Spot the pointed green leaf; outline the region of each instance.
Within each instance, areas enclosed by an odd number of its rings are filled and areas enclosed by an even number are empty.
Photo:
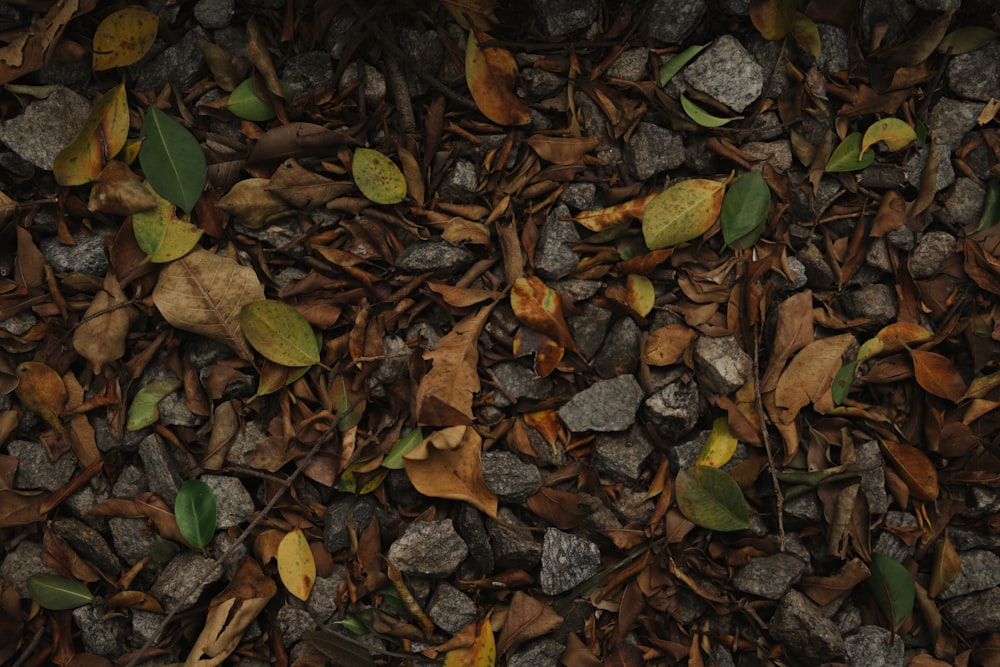
[[[732,121],[744,118],[743,115],[725,118],[713,115],[703,109],[690,100],[682,93],[680,96],[681,105],[685,112],[694,122],[703,127],[713,128],[722,126]]]
[[[695,465],[678,473],[676,483],[676,497],[679,509],[690,521],[705,528],[718,531],[734,531],[749,528],[749,507],[737,482],[726,472],[716,468],[702,465]]]
[[[735,180],[724,196],[720,219],[724,240],[730,247],[741,249],[752,247],[761,234],[767,215],[771,199],[770,190],[760,172],[751,171],[743,174]]]
[[[181,382],[176,376],[172,376],[151,382],[138,391],[130,406],[127,415],[126,427],[129,432],[136,431],[156,423],[159,419],[158,404],[162,399],[182,386]]]
[[[665,86],[670,80],[675,75],[689,62],[708,45],[704,44],[702,45],[693,45],[676,54],[669,60],[662,65],[659,71],[659,82],[661,86]]]
[[[698,237],[710,229],[719,215],[722,205],[725,187],[723,182],[706,179],[689,179],[672,185],[663,191],[646,206],[642,219],[642,230],[647,246],[651,251],[672,246]]]
[[[859,131],[848,135],[832,153],[826,165],[826,172],[843,172],[861,170],[871,165],[874,160],[874,151],[869,150],[861,153],[862,135]]]
[[[1000,220],[1000,184],[995,180],[991,180],[988,186],[983,206],[983,210],[976,228],[977,232],[994,227]]]
[[[175,206],[156,192],[148,182],[144,186],[155,196],[157,205],[153,208],[133,213],[132,218],[133,233],[140,248],[147,253],[149,261],[156,263],[166,263],[183,257],[196,246],[203,233],[201,229],[190,223],[190,214],[177,217]]]
[[[837,407],[842,404],[849,392],[853,382],[857,366],[859,361],[855,360],[846,364],[836,373],[831,386],[831,391],[834,403]]]
[[[383,468],[394,469],[404,469],[403,457],[423,441],[424,438],[421,427],[416,427],[410,431],[400,439],[383,459],[381,464]]]
[[[198,142],[188,130],[154,106],[150,106],[141,130],[144,139],[139,150],[139,160],[148,181],[158,193],[184,211],[191,211],[201,194],[207,180],[207,169],[204,155]]]
[[[207,484],[199,480],[188,480],[182,484],[178,492],[174,507],[174,511],[177,523],[182,536],[193,546],[197,548],[202,548],[210,542],[214,534],[217,522],[217,502],[213,491]]]
[[[892,152],[900,150],[917,140],[916,132],[910,125],[901,119],[889,117],[876,121],[869,126],[863,135],[859,155],[880,142],[884,142],[888,150]]]
[[[879,554],[874,554],[870,565],[871,575],[868,584],[879,607],[890,623],[891,628],[894,632],[898,631],[912,611],[915,594],[914,582],[910,574],[904,566],[895,560]]]
[[[403,201],[406,195],[406,181],[402,172],[388,157],[376,150],[365,148],[359,148],[355,150],[352,166],[352,174],[356,184],[364,196],[373,202],[379,204],[395,204]]]
[[[793,37],[800,47],[811,56],[814,61],[819,60],[821,53],[821,38],[818,30],[818,26],[808,17],[800,12],[796,12],[792,22],[791,31]]]
[[[319,362],[320,348],[310,323],[297,310],[281,301],[263,299],[248,303],[240,310],[240,326],[250,345],[267,359],[283,366],[294,367],[310,366]]]
[[[967,53],[978,49],[999,36],[996,31],[983,26],[967,26],[956,30],[946,35],[938,45],[936,49],[938,53],[949,53],[953,56]]]
[[[93,596],[84,583],[58,575],[50,574],[35,574],[28,578],[27,585],[33,599],[43,608],[51,610],[65,610],[74,609],[87,604],[93,600]]]
[[[333,380],[329,391],[333,412],[338,418],[337,426],[340,431],[344,432],[358,425],[363,415],[366,406],[365,395],[361,392],[352,390],[346,381],[343,375],[337,375]]]
[[[257,95],[253,78],[248,78],[238,85],[231,93],[226,104],[226,108],[237,117],[256,122],[261,122],[273,119],[277,115],[274,106]],[[293,92],[285,83],[281,81],[286,97],[291,98]]]

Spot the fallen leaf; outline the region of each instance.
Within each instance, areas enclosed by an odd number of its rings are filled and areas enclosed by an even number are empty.
[[[175,516],[163,500],[152,492],[143,492],[133,498],[112,498],[96,505],[88,511],[88,515],[114,517],[137,518],[146,518],[153,522],[160,536],[166,539],[187,544],[180,531]]]
[[[721,211],[726,184],[718,181],[694,178],[686,180],[672,185],[663,191],[646,206],[642,220],[642,232],[648,248],[652,250],[669,247],[701,236],[714,224]]]
[[[198,142],[190,132],[179,123],[154,106],[150,106],[141,130],[144,139],[139,150],[139,160],[147,180],[159,194],[184,211],[190,212],[201,195],[207,180],[207,167],[204,154]]]
[[[788,359],[797,352],[813,342],[813,327],[812,294],[811,290],[805,290],[792,295],[778,306],[777,323],[767,370],[761,381],[761,393],[773,391]]]
[[[935,501],[939,494],[939,488],[937,472],[935,467],[926,454],[912,446],[889,440],[881,439],[880,443],[884,452],[898,475],[902,478],[910,492],[917,499],[929,502]]]
[[[47,63],[67,24],[73,19],[89,12],[97,6],[97,0],[61,0],[50,5],[45,15],[23,30],[12,39],[8,38],[8,43],[0,49],[0,84],[6,84],[20,77],[40,69]]]
[[[69,186],[87,184],[99,176],[106,162],[119,153],[125,144],[129,129],[129,114],[125,86],[123,82],[103,94],[92,108],[85,122],[72,141],[57,154],[53,162],[53,174],[60,185]]]
[[[264,178],[251,178],[239,181],[220,199],[215,203],[216,207],[232,215],[242,224],[252,229],[257,229],[295,213],[287,201],[270,191],[271,180]]]
[[[918,344],[931,340],[934,336],[933,332],[917,324],[908,322],[896,322],[883,328],[872,338],[864,342],[859,348],[856,359],[860,363],[878,355],[895,353],[905,350],[911,345]]]
[[[917,134],[910,125],[901,119],[889,117],[876,121],[869,126],[863,135],[859,154],[863,152],[882,141],[890,152],[901,150],[910,144],[917,141]]]
[[[568,328],[563,312],[562,304],[559,294],[536,276],[526,278],[520,278],[515,281],[510,294],[510,302],[515,315],[521,323],[551,338],[561,346],[574,352],[579,351]]]
[[[922,63],[933,53],[944,37],[951,22],[952,12],[948,11],[937,16],[934,20],[927,23],[923,31],[901,44],[885,49],[879,50],[875,55],[877,60],[889,67],[899,67],[916,65]]]
[[[516,61],[510,51],[497,47],[480,48],[479,43],[491,39],[486,33],[477,33],[473,30],[469,34],[466,45],[465,71],[467,84],[477,107],[488,119],[501,125],[521,126],[531,122],[531,110],[514,92],[518,70]]]
[[[716,468],[702,465],[695,465],[678,473],[675,488],[675,495],[678,507],[687,518],[697,525],[711,530],[722,531],[734,531],[749,528],[749,507],[738,484],[729,474]]]
[[[226,108],[237,117],[256,122],[262,122],[270,120],[276,117],[277,113],[274,105],[258,96],[255,87],[255,81],[252,77],[244,80],[232,91],[226,102]],[[291,95],[289,88],[283,83],[282,87],[287,97]]]
[[[598,145],[599,141],[596,137],[558,137],[536,134],[527,139],[526,143],[544,160],[559,165],[574,165],[584,160],[585,156]]]
[[[460,500],[469,503],[495,519],[498,507],[498,498],[486,485],[481,466],[481,454],[482,438],[472,426],[452,426],[432,433],[411,451],[402,457],[408,477],[418,491],[425,496]]]
[[[319,362],[320,344],[309,322],[293,307],[283,302],[269,299],[262,299],[249,302],[242,307],[239,316],[241,330],[252,347],[270,361],[289,367],[300,367],[311,366]]]
[[[635,274],[629,274],[626,278],[626,299],[629,307],[642,317],[646,317],[652,310],[655,303],[656,296],[653,284],[646,276]]]
[[[712,429],[696,460],[696,464],[720,468],[730,461],[736,450],[738,440],[732,432],[725,417],[721,417],[714,420]]]
[[[720,222],[725,243],[732,248],[739,249],[750,248],[757,242],[766,221],[771,199],[771,192],[761,173],[757,171],[750,171],[743,174],[735,180],[725,193],[720,215]]]
[[[690,99],[681,92],[680,97],[681,105],[685,113],[697,124],[703,127],[714,128],[723,126],[733,121],[744,119],[742,115],[727,117],[722,117],[714,115],[710,113],[690,100]]]
[[[647,206],[657,197],[659,193],[651,193],[651,194],[619,204],[592,211],[581,212],[571,219],[591,231],[600,232],[619,225],[623,225],[634,219],[642,219]]]
[[[783,422],[791,422],[803,407],[820,400],[823,395],[829,392],[834,377],[843,364],[843,355],[854,341],[853,334],[841,334],[812,342],[795,355],[779,378],[775,387],[774,398],[776,406],[784,409]]]
[[[459,24],[466,30],[474,28],[481,30],[489,30],[496,22],[493,13],[497,0],[442,0],[441,4],[445,6]]]
[[[872,224],[870,235],[874,237],[882,237],[890,232],[900,228],[905,221],[906,213],[906,202],[900,194],[893,189],[884,194]]]
[[[962,399],[967,389],[966,384],[955,368],[951,360],[940,354],[922,350],[913,350],[909,353],[913,362],[915,379],[920,386],[929,393],[939,397],[947,399],[957,403]]]
[[[749,7],[749,14],[752,23],[764,39],[772,41],[782,39],[792,28],[795,16],[795,8],[796,4],[794,0],[750,0]]]
[[[27,586],[35,602],[43,608],[51,610],[70,610],[90,603],[93,599],[93,595],[84,583],[53,574],[44,573],[31,575],[27,580]]]
[[[496,660],[496,649],[494,636],[489,619],[487,618],[479,622],[477,635],[471,647],[465,648],[458,648],[448,651],[445,655],[443,667],[494,667]]]
[[[265,187],[266,191],[279,197],[296,208],[308,211],[325,204],[329,201],[354,190],[354,184],[346,181],[334,181],[304,168],[295,159],[288,159],[279,166]]]
[[[287,590],[294,596],[304,602],[308,599],[316,579],[316,564],[309,543],[301,529],[296,528],[285,535],[278,545],[276,555],[278,572],[282,582]]]
[[[534,361],[533,366],[536,373],[539,377],[547,377],[555,371],[565,356],[565,348],[548,336],[528,327],[519,327],[513,339],[512,351],[515,357],[532,356]]]
[[[504,655],[512,651],[525,642],[542,636],[561,627],[564,619],[554,611],[549,603],[544,603],[521,591],[516,591],[511,599],[506,618],[498,639],[496,647],[498,655]]]
[[[927,591],[931,597],[937,597],[951,585],[961,572],[961,559],[950,539],[946,529],[935,550],[931,573],[931,579]]]
[[[833,151],[826,163],[825,170],[832,173],[864,170],[874,162],[875,155],[873,150],[862,151],[863,135],[859,132],[855,132],[848,135]]]
[[[95,375],[100,375],[105,365],[117,361],[123,357],[126,351],[126,338],[131,327],[138,318],[137,308],[129,305],[130,301],[121,288],[113,271],[109,271],[104,280],[102,288],[94,297],[73,334],[72,343],[75,350],[90,363]]]
[[[367,148],[356,148],[352,162],[352,175],[358,188],[365,197],[375,203],[388,205],[400,203],[405,199],[407,186],[405,177],[399,167],[390,159],[379,151]]]
[[[946,35],[936,47],[936,51],[940,53],[947,53],[952,56],[959,55],[977,50],[997,38],[1000,33],[987,27],[971,25],[960,28]]]
[[[213,489],[201,480],[186,480],[178,490],[174,506],[174,512],[179,530],[186,540],[194,547],[199,549],[204,547],[212,540],[217,524],[217,502]]]
[[[158,200],[149,187],[143,183],[142,179],[123,162],[111,159],[104,167],[98,175],[92,186],[88,206],[88,211],[126,216],[156,207]]]
[[[830,603],[853,590],[860,583],[868,579],[871,575],[869,568],[859,558],[852,558],[835,574],[827,576],[806,576],[801,580],[800,585],[803,593],[813,600],[817,605],[824,606]]]
[[[655,366],[664,366],[674,364],[680,361],[691,344],[697,336],[694,330],[682,324],[670,324],[652,331],[647,338],[644,347],[641,358],[644,363]]]
[[[800,12],[795,12],[791,27],[791,33],[797,44],[816,61],[821,57],[821,39],[818,27],[812,19]]]
[[[127,414],[126,429],[131,432],[137,431],[156,423],[159,419],[158,403],[168,395],[181,388],[182,384],[180,380],[171,374],[170,377],[154,381],[140,389],[132,401]]]
[[[661,66],[658,74],[658,78],[660,86],[666,86],[669,81],[689,62],[708,45],[704,44],[702,45],[693,45],[688,47],[674,55]]]
[[[147,184],[156,201],[154,208],[134,213],[132,217],[132,228],[138,245],[148,256],[149,261],[156,263],[166,263],[183,257],[195,247],[204,232],[190,222],[190,214],[184,214],[178,218],[174,204],[158,194]]]
[[[16,369],[18,384],[15,392],[24,407],[33,412],[58,431],[62,431],[63,427],[59,417],[65,410],[68,398],[67,389],[61,376],[55,370],[43,363],[30,361],[19,364]]]
[[[92,67],[96,72],[117,67],[125,67],[139,61],[151,48],[157,35],[159,19],[157,15],[141,7],[127,7],[114,12],[103,19],[95,31],[92,48],[93,52]]]
[[[879,607],[890,623],[891,630],[897,632],[912,612],[915,592],[913,578],[903,565],[898,562],[880,554],[873,554],[871,564],[872,575],[868,582],[873,595]]]
[[[247,164],[254,164],[283,161],[290,158],[328,155],[334,149],[340,146],[359,146],[358,140],[343,131],[329,129],[319,124],[303,122],[293,122],[269,130],[256,142],[247,158]]]

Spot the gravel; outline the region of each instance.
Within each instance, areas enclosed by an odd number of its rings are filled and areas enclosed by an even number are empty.
[[[78,94],[60,85],[47,98],[30,103],[22,113],[9,120],[0,123],[0,140],[22,158],[40,169],[51,170],[56,156],[74,137],[86,119],[90,109],[90,103]]]
[[[600,566],[600,551],[596,544],[585,538],[563,532],[555,528],[548,528],[545,533],[541,555],[541,565],[540,584],[543,592],[548,595],[556,595],[566,592],[597,573]]]
[[[633,375],[626,375],[611,379],[598,381],[575,395],[562,407],[558,410],[558,414],[569,430],[575,432],[591,430],[604,432],[626,430],[634,421],[636,412],[644,392]]]
[[[446,577],[452,575],[468,554],[468,547],[455,530],[451,518],[437,521],[419,521],[407,525],[399,536],[390,546],[387,553],[388,560],[404,574],[418,574],[434,577]]]

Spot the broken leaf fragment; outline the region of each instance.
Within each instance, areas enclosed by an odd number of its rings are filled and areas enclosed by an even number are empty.
[[[491,517],[497,517],[498,499],[485,483],[481,463],[482,438],[472,426],[453,426],[433,432],[411,451],[403,456],[406,473],[416,489],[425,496],[466,501]]]
[[[127,7],[108,15],[98,26],[93,37],[93,58],[92,67],[96,72],[116,67],[124,67],[137,62],[147,53],[154,43],[158,28],[158,15],[140,7]]]
[[[158,404],[161,400],[181,387],[182,383],[176,376],[170,375],[169,377],[153,381],[139,390],[128,409],[126,427],[128,431],[133,432],[154,424],[159,420]]]
[[[669,247],[699,237],[711,228],[721,212],[725,189],[725,183],[713,180],[694,178],[676,183],[663,191],[646,206],[642,220],[642,230],[648,248],[652,250]]]
[[[696,465],[678,472],[675,491],[678,507],[685,517],[697,525],[711,530],[724,531],[734,531],[749,528],[749,507],[737,482],[727,473],[719,469],[704,465]]]
[[[291,367],[311,366],[319,362],[319,344],[311,325],[295,308],[281,301],[263,299],[248,303],[241,308],[239,317],[241,329],[251,346],[266,358],[275,363]]]
[[[302,530],[297,528],[285,535],[278,545],[276,557],[278,572],[282,582],[288,591],[297,598],[303,601],[308,599],[316,578],[316,563],[308,541]]]
[[[149,261],[156,263],[164,263],[173,261],[186,255],[195,247],[202,236],[203,231],[191,223],[189,213],[178,217],[174,205],[156,192],[152,187],[146,184],[147,189],[155,198],[157,205],[153,208],[134,213],[132,217],[132,226],[136,241],[141,249],[147,253]]]
[[[377,204],[391,205],[402,202],[406,195],[406,180],[404,175],[392,160],[380,152],[370,148],[359,148],[355,150],[352,165],[352,175],[358,188],[365,197]]]
[[[480,42],[491,39],[486,33],[470,31],[466,45],[465,71],[467,84],[477,107],[490,120],[501,125],[517,126],[529,124],[531,120],[531,110],[514,92],[518,70],[517,64],[511,52],[506,49],[498,47],[480,47]]]
[[[64,186],[82,185],[93,181],[101,172],[105,163],[119,153],[126,143],[129,127],[129,115],[125,87],[123,82],[103,94],[94,105],[84,123],[73,140],[58,153],[53,162],[53,173],[58,183]]]

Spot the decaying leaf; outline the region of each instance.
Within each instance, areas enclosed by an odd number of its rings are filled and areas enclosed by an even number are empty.
[[[90,211],[126,216],[134,213],[151,209],[157,206],[157,198],[139,176],[124,163],[117,160],[111,160],[103,168],[93,184],[88,205]]]
[[[913,362],[915,378],[921,387],[931,394],[956,402],[962,399],[966,391],[966,383],[958,373],[950,359],[938,353],[921,350],[912,350],[910,354]]]
[[[71,143],[62,149],[56,156],[53,163],[53,172],[58,183],[65,186],[80,185],[91,182],[100,174],[105,162],[117,155],[125,145],[129,128],[129,116],[125,86],[123,82],[102,95],[91,110],[85,122]]]
[[[679,362],[683,357],[686,351],[697,336],[694,330],[682,324],[671,324],[659,328],[650,333],[646,341],[642,354],[642,359],[645,363],[656,366],[670,365]]]
[[[304,602],[308,599],[316,579],[316,564],[309,543],[301,529],[295,529],[286,534],[277,547],[276,557],[279,576],[286,589],[293,595]]]
[[[702,465],[695,465],[678,473],[675,490],[678,507],[685,516],[694,523],[710,530],[725,531],[741,530],[749,527],[749,507],[736,481],[727,473],[716,468]]]
[[[544,635],[560,627],[564,619],[554,611],[549,604],[540,601],[522,591],[517,591],[512,598],[505,622],[497,641],[497,654],[503,655],[515,649],[525,642]]]
[[[138,317],[138,311],[130,305],[130,301],[121,288],[114,272],[108,272],[101,290],[95,296],[85,313],[81,322],[73,333],[72,343],[77,352],[89,361],[95,374],[100,375],[105,365],[118,360],[124,356],[126,349],[126,337],[132,325]]]
[[[16,394],[24,406],[42,418],[57,431],[61,431],[63,427],[60,421],[60,416],[65,409],[68,398],[67,390],[63,379],[55,370],[43,363],[30,361],[19,364],[16,369],[18,384],[15,390]]]
[[[457,648],[448,651],[445,656],[443,667],[494,667],[496,660],[496,649],[494,637],[489,618],[481,620],[477,626],[478,630],[471,646],[467,648]]]
[[[166,263],[182,257],[192,250],[201,238],[203,231],[191,223],[189,214],[177,216],[174,204],[159,195],[147,184],[150,193],[155,197],[156,207],[135,213],[132,217],[132,226],[136,241],[141,249],[148,254],[149,261],[156,263]]]
[[[249,302],[242,307],[240,313],[240,328],[250,345],[269,360],[288,367],[300,367],[311,366],[319,362],[320,349],[316,336],[310,324],[295,308],[281,301],[263,299]]]
[[[946,530],[938,543],[935,551],[930,581],[927,592],[932,597],[936,597],[950,586],[961,572],[961,558],[950,539]]]
[[[264,178],[252,178],[239,181],[215,204],[218,208],[234,216],[243,224],[253,229],[257,229],[282,218],[292,215],[294,211],[287,201],[270,190],[271,180]]]
[[[357,148],[352,161],[352,175],[361,193],[374,203],[389,205],[402,202],[406,195],[407,187],[405,176],[396,164],[384,154],[373,149],[365,148]]]
[[[479,47],[480,42],[490,39],[485,33],[470,31],[466,44],[465,74],[468,87],[478,108],[487,118],[499,124],[516,126],[528,124],[531,120],[530,108],[513,92],[518,72],[517,64],[509,50],[497,47]]]
[[[719,216],[722,206],[726,183],[705,179],[688,179],[668,187],[646,206],[642,219],[642,229],[647,246],[652,250],[669,247],[696,238],[709,230]]]
[[[269,192],[276,195],[296,208],[307,211],[323,205],[329,201],[354,190],[354,183],[334,181],[315,172],[305,169],[293,158],[282,163],[274,173],[264,188]]]
[[[492,517],[496,517],[498,502],[496,495],[487,487],[482,473],[481,458],[482,438],[472,426],[452,426],[432,433],[403,458],[407,476],[419,492],[427,496],[465,501]]]
[[[804,406],[819,402],[823,396],[829,394],[833,378],[843,363],[843,355],[854,342],[854,336],[850,334],[840,335],[814,341],[798,352],[778,379],[774,395],[775,404],[785,411],[784,421],[790,422]],[[832,395],[828,400],[832,408]]]
[[[519,321],[552,339],[567,350],[578,351],[563,314],[562,304],[558,292],[552,289],[536,276],[526,278],[520,278],[514,283],[510,298],[513,311]]]
[[[880,443],[883,451],[899,476],[906,484],[911,495],[920,500],[931,502],[937,499],[939,492],[938,478],[935,466],[925,454],[913,446],[889,440],[881,439]]]
[[[93,59],[92,66],[95,71],[106,70],[115,67],[124,67],[137,62],[147,53],[152,46],[157,34],[159,18],[156,14],[140,7],[125,7],[105,17],[98,26],[93,38]]]
[[[793,27],[796,3],[792,0],[750,0],[749,12],[752,23],[764,39],[771,40],[782,39]]]

